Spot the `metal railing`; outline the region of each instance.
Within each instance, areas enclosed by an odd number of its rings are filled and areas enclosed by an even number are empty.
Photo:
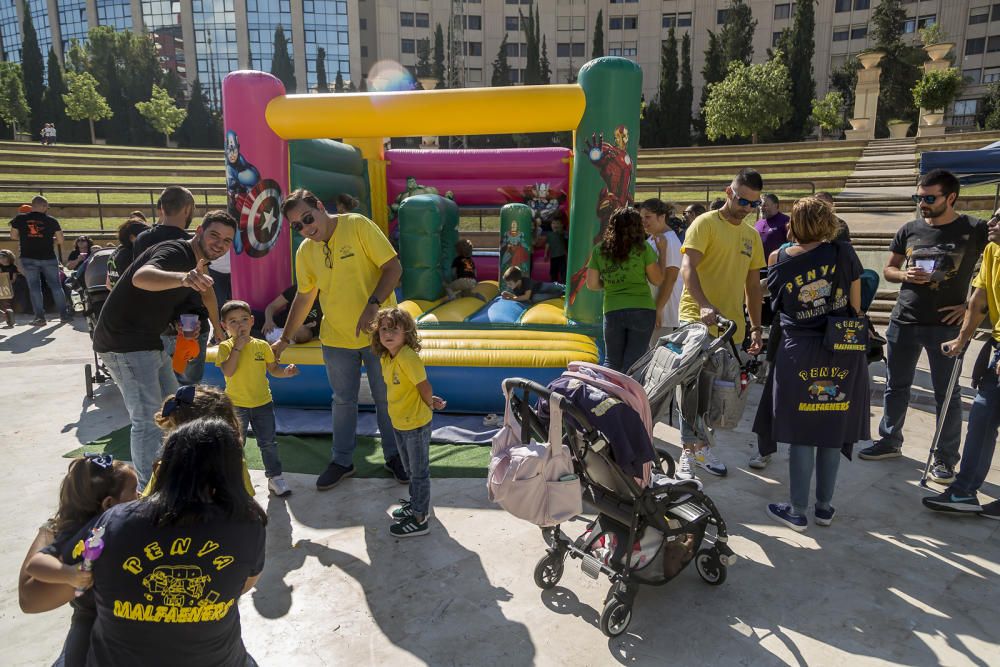
[[[142,195],[149,200],[150,222],[155,222],[158,211],[156,202],[163,187],[152,188],[145,186],[67,186],[36,183],[0,185],[0,192],[26,192],[35,193],[50,199],[50,205],[60,206],[58,199],[58,193],[94,193],[94,203],[77,204],[83,206],[96,206],[99,223],[99,231],[106,231],[103,218],[112,216],[105,213],[105,207],[127,207],[131,205],[138,205],[138,202],[115,203],[102,200],[102,194],[133,194]],[[204,208],[210,208],[209,196],[225,195],[227,188],[220,186],[208,188],[188,188],[197,199],[202,197]],[[9,205],[15,202],[3,202]],[[70,207],[75,204],[63,204]]]
[[[656,185],[657,198],[663,200],[664,191],[685,192],[691,192],[705,190],[705,203],[709,204],[712,200],[712,195],[724,191],[726,187],[730,185],[730,181],[696,181],[692,182],[677,182],[667,185]],[[815,194],[817,190],[815,181],[799,180],[780,181],[780,186],[770,189],[764,189],[779,192],[790,189],[795,185],[807,185],[811,194]],[[637,185],[636,190],[650,191],[653,186],[647,184],[642,186]]]

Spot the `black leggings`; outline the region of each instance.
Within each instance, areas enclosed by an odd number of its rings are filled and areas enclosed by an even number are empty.
[[[654,328],[656,313],[654,309],[636,308],[628,308],[604,313],[605,365],[613,370],[625,372],[647,351]]]

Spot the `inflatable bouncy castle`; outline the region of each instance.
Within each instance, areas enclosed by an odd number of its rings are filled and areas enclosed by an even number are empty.
[[[282,198],[297,187],[312,190],[332,212],[337,195],[348,193],[359,200],[358,211],[374,220],[397,245],[404,272],[397,299],[417,320],[423,341],[421,356],[435,391],[449,400],[449,411],[488,412],[503,408],[500,380],[514,375],[548,383],[572,361],[599,361],[602,296],[585,288],[586,263],[613,210],[633,202],[641,90],[641,69],[626,58],[599,58],[581,67],[577,84],[287,96],[279,79],[261,71],[231,72],[222,83],[229,206],[241,225],[232,258],[232,294],[260,310],[293,282],[294,252],[301,240],[279,213]],[[498,251],[476,256],[478,282],[472,295],[446,299],[462,208],[494,208],[500,206],[500,238]],[[558,298],[525,304],[499,298],[505,268],[516,265],[538,281],[549,281],[549,271],[535,240],[557,219],[568,224],[565,295]],[[386,137],[551,132],[573,130],[573,149],[556,148],[492,150],[386,150]],[[276,404],[325,407],[331,398],[318,342],[290,347],[281,358],[301,367],[299,377],[272,385]],[[208,380],[222,382],[216,369],[210,369]]]

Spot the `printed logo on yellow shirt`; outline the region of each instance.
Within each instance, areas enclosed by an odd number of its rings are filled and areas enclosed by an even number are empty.
[[[263,350],[257,349],[255,352],[254,357],[255,361],[265,361],[265,357],[264,352]]]
[[[741,252],[742,255],[752,258],[752,253],[753,247],[752,240],[748,239],[743,239],[743,246]]]
[[[392,384],[395,385],[399,385],[400,381],[397,373],[394,369],[392,377]]]
[[[340,248],[339,259],[343,260],[354,256],[355,253],[350,245],[345,245]]]

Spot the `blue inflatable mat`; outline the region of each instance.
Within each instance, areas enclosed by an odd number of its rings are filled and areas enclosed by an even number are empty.
[[[511,300],[506,300],[498,297],[466,319],[466,322],[474,323],[495,324],[516,324],[527,307],[525,304]]]

